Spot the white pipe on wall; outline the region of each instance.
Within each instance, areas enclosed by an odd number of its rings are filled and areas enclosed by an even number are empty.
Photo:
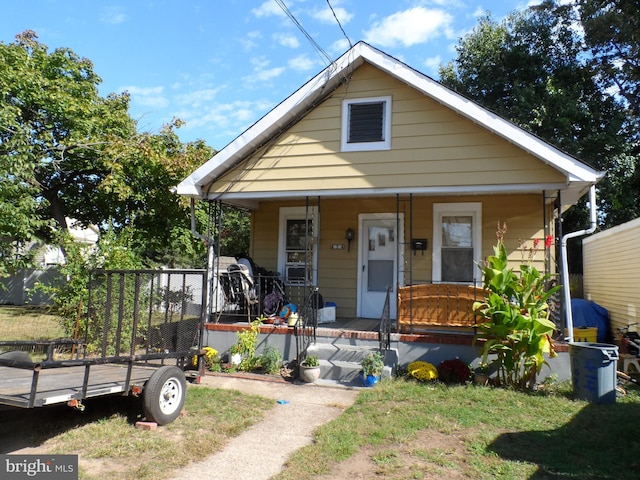
[[[571,304],[571,298],[569,284],[568,264],[567,255],[567,241],[568,239],[590,234],[594,232],[597,226],[597,211],[596,200],[595,185],[590,186],[590,228],[583,230],[569,233],[563,236],[561,240],[562,273],[565,285],[563,285],[564,295],[564,305],[566,317],[567,337],[564,339],[569,342],[573,342],[573,322]]]

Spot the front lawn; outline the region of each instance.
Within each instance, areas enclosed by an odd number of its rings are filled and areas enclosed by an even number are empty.
[[[505,389],[470,385],[448,386],[438,383],[418,383],[413,381],[395,380],[383,382],[374,388],[362,391],[356,403],[338,419],[319,428],[313,444],[296,455],[277,479],[315,479],[350,480],[354,478],[433,479],[443,478],[503,479],[637,479],[640,453],[636,420],[640,417],[640,392],[635,385],[613,405],[597,405],[571,399],[571,389],[568,383],[551,387],[548,391],[529,394]]]

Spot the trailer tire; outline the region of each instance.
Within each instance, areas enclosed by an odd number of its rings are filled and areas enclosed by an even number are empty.
[[[0,357],[4,360],[24,362],[30,363],[32,361],[28,353],[23,351],[15,350],[17,351],[11,351],[0,353]]]
[[[163,366],[154,372],[146,383],[143,392],[143,412],[147,420],[162,425],[170,423],[179,416],[185,403],[186,389],[186,378],[183,370],[175,366]]]

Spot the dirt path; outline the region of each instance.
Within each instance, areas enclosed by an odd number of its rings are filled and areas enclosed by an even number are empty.
[[[296,384],[251,380],[222,376],[208,376],[203,380],[203,384],[216,388],[237,390],[249,394],[254,394],[282,401],[268,415],[264,420],[230,441],[224,450],[173,473],[171,480],[191,480],[195,478],[238,479],[266,480],[280,472],[284,463],[293,452],[312,442],[312,432],[319,426],[337,417],[355,401],[358,393],[357,389],[321,386],[310,384]]]

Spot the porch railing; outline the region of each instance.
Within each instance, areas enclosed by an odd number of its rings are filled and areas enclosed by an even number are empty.
[[[385,301],[382,313],[378,332],[379,342],[379,347],[382,352],[386,351],[390,349],[391,341],[391,331],[390,308],[390,300],[392,288],[390,285],[387,290]]]
[[[300,352],[306,352],[306,351],[310,344],[315,343],[318,324],[318,318],[319,300],[318,287],[311,287],[302,307],[300,317],[300,324],[297,330],[298,340],[300,347]]]
[[[302,284],[285,285],[279,276],[257,274],[249,281],[239,275],[230,275],[227,271],[218,275],[218,281],[213,290],[209,320],[215,322],[224,320],[246,321],[250,322],[256,318],[262,316],[267,317],[279,314],[282,309],[288,304],[294,304],[301,313],[309,294],[309,286]]]

